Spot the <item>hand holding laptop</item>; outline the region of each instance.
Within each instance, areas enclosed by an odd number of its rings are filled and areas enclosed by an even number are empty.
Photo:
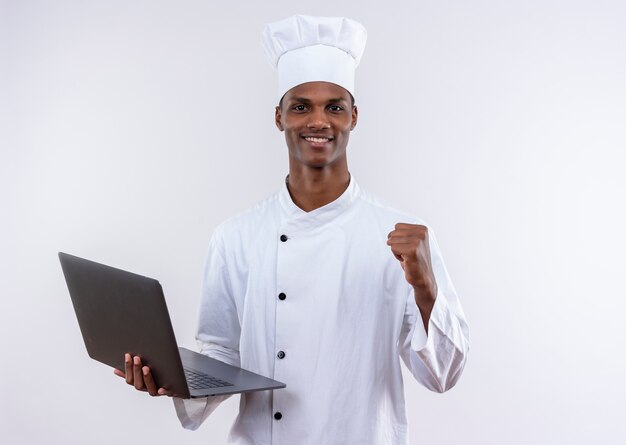
[[[150,370],[149,366],[142,366],[141,359],[139,356],[132,357],[129,353],[126,353],[124,358],[125,368],[125,372],[114,368],[115,375],[125,379],[126,383],[133,386],[140,391],[147,392],[152,396],[176,396],[164,388],[158,388]]]

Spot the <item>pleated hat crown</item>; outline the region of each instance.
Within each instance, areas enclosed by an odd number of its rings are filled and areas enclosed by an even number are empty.
[[[325,81],[339,85],[355,96],[355,70],[359,63],[365,47],[367,34],[363,25],[351,19],[340,17],[320,17],[296,15],[286,19],[268,24],[262,34],[262,46],[269,62],[278,71],[278,95],[279,101],[289,89],[304,83],[315,81]]]

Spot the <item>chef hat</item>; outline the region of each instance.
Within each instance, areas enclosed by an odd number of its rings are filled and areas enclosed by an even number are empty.
[[[262,35],[262,45],[268,60],[278,71],[279,83],[279,101],[288,90],[303,83],[314,81],[324,81],[336,84],[346,89],[354,96],[354,73],[363,53],[366,41],[366,31],[362,24],[350,19],[339,17],[318,17],[297,15],[266,25]]]

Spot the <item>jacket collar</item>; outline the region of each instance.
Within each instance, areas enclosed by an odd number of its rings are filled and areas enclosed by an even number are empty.
[[[294,228],[304,229],[323,225],[335,219],[354,203],[360,193],[360,188],[351,174],[349,184],[346,190],[335,200],[321,207],[306,213],[294,203],[288,190],[287,183],[283,183],[282,187],[279,192],[279,201],[284,219],[284,223]]]

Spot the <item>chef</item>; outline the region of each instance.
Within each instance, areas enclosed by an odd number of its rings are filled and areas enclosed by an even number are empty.
[[[347,167],[347,144],[358,120],[354,76],[365,46],[367,32],[361,24],[346,18],[295,16],[267,25],[262,35],[262,46],[271,64],[277,69],[279,89],[275,117],[276,127],[285,134],[290,170],[276,194],[216,227],[211,239],[204,274],[197,337],[201,353],[286,383],[286,389],[241,394],[240,411],[231,429],[230,440],[238,444],[298,445],[359,444],[408,444],[408,431],[401,365],[402,360],[417,381],[432,391],[443,392],[455,385],[462,372],[468,352],[468,326],[432,231],[422,220],[386,206],[361,189]],[[188,400],[173,398],[177,415],[185,428],[196,429],[227,396]],[[149,370],[138,357],[126,356],[126,372],[115,371],[130,384],[153,395],[172,395],[157,386]]]

